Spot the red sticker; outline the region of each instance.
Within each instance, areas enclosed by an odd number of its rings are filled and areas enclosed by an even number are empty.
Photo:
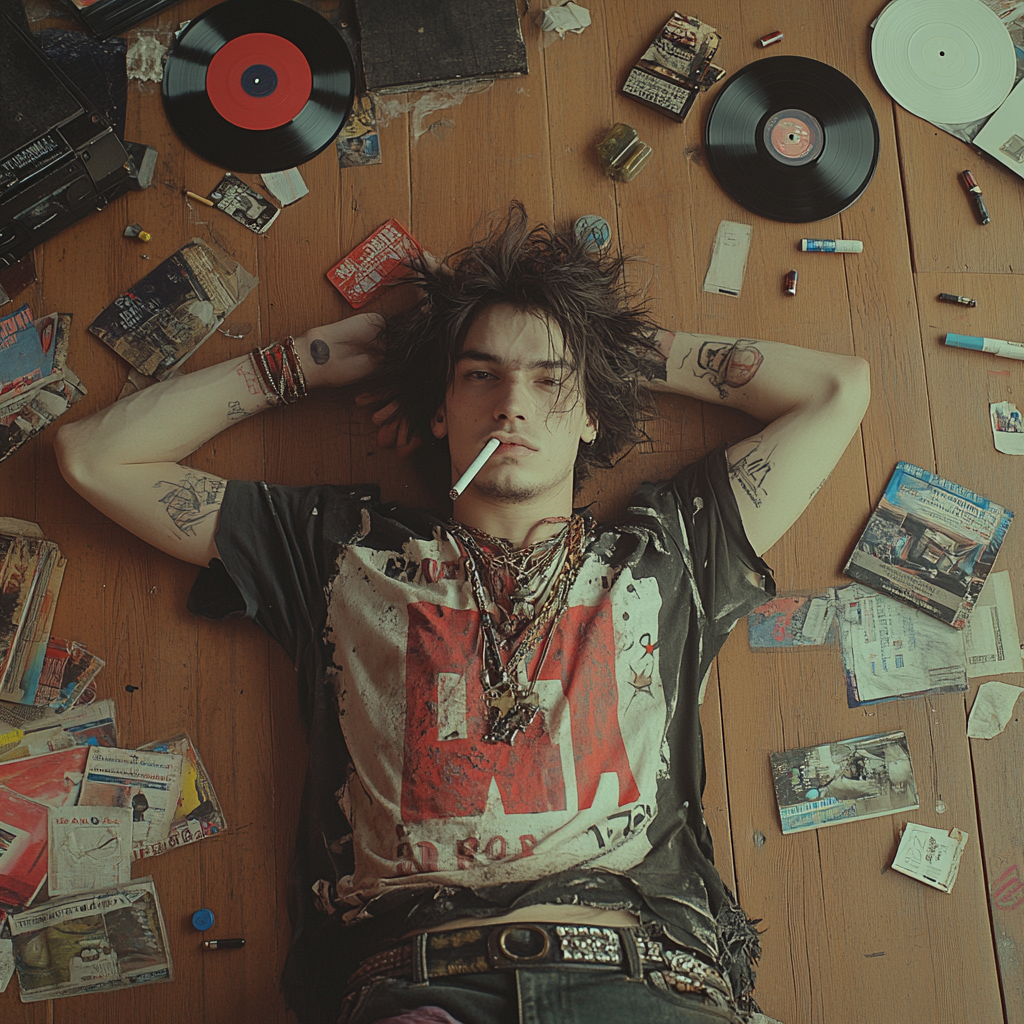
[[[268,33],[249,33],[226,42],[211,58],[206,77],[206,92],[216,111],[231,124],[250,130],[268,130],[290,123],[309,102],[312,86],[312,74],[306,58],[298,47],[283,37]]]

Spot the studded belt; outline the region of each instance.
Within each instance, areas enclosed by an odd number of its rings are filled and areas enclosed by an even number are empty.
[[[431,979],[499,970],[578,967],[619,968],[638,981],[647,973],[655,983],[680,992],[700,993],[723,1005],[732,1005],[732,991],[727,979],[695,955],[644,935],[640,929],[519,922],[512,924],[473,927],[417,934],[410,942],[378,952],[362,961],[350,979],[347,991],[352,994],[371,982],[388,977],[408,977],[421,984]]]

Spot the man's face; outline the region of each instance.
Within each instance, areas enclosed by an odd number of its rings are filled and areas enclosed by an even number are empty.
[[[558,502],[571,501],[573,469],[580,441],[592,441],[597,432],[586,412],[576,373],[564,361],[564,346],[560,328],[540,317],[502,303],[485,309],[470,326],[455,371],[454,379],[433,428],[436,436],[449,438],[453,482],[461,475],[492,436],[503,442],[469,487],[488,499],[516,504],[547,496]]]

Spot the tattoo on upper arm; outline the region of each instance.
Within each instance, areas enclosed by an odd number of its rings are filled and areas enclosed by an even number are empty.
[[[186,473],[185,478],[177,482],[159,481],[153,486],[171,488],[157,500],[162,504],[175,527],[185,535],[196,536],[195,527],[209,517],[216,514],[222,503],[226,481],[193,473]]]
[[[330,348],[324,340],[317,338],[311,341],[310,346],[310,353],[313,360],[317,365],[323,365],[330,359]]]
[[[760,508],[764,499],[768,495],[765,482],[775,464],[772,460],[774,448],[764,453],[761,449],[761,436],[751,439],[749,448],[729,463],[728,471],[730,477],[738,482],[756,508]],[[730,451],[730,455],[734,457],[741,446],[735,446]]]
[[[752,340],[739,339],[702,343],[693,373],[696,377],[708,380],[718,391],[720,398],[725,402],[729,393],[727,389],[742,387],[751,381],[763,362],[763,356]]]

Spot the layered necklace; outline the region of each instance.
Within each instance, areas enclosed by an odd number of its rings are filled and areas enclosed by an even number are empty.
[[[539,708],[535,686],[556,627],[567,606],[569,594],[582,565],[588,532],[583,517],[574,514],[555,538],[517,550],[509,542],[451,521],[448,528],[465,558],[467,573],[481,617],[483,694],[489,723],[484,738],[485,742],[511,744],[516,735],[530,726]],[[543,637],[544,641],[532,681],[519,682],[520,668],[527,663]],[[501,620],[497,623],[492,606]]]

